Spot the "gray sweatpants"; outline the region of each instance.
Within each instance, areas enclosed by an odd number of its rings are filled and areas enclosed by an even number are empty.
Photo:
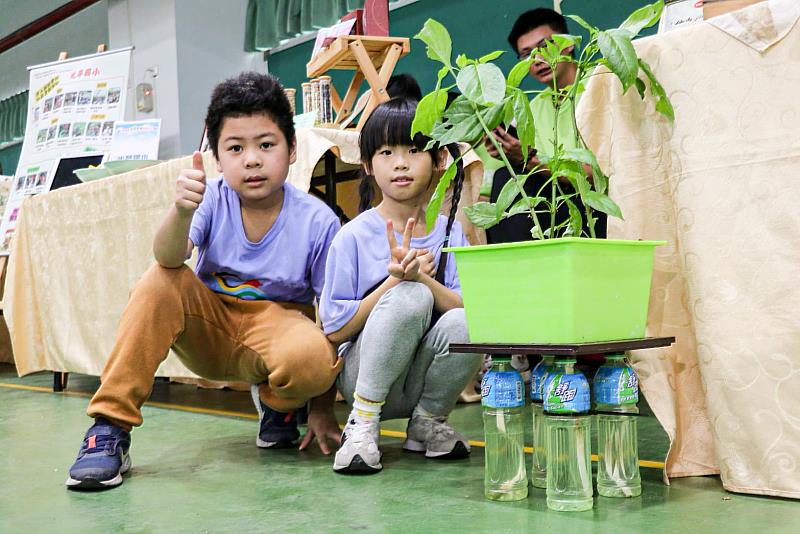
[[[343,353],[344,367],[336,383],[348,402],[352,405],[354,392],[371,401],[385,401],[380,419],[409,417],[417,405],[434,415],[445,416],[451,412],[461,391],[474,376],[482,363],[484,356],[476,354],[449,353],[448,343],[466,343],[468,339],[465,316],[462,308],[448,311],[429,329],[434,300],[431,292],[424,284],[413,282],[402,282],[383,295],[370,314],[363,329],[357,338]]]

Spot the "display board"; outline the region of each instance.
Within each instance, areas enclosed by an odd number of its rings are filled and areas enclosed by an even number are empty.
[[[111,144],[115,121],[124,119],[126,98],[132,48],[128,48],[84,56],[29,67],[29,95],[25,135],[19,160],[0,228],[0,255],[7,255],[21,204],[27,196],[43,193],[50,189],[58,161],[62,158],[80,155],[84,153],[108,153]]]

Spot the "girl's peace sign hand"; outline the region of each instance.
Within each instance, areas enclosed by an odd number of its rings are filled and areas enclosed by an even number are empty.
[[[393,223],[391,219],[387,220],[387,235],[390,251],[390,257],[387,269],[390,275],[403,280],[415,280],[419,277],[420,263],[417,257],[417,250],[410,248],[411,239],[415,223],[415,219],[411,218],[407,222],[403,234],[402,244],[398,245],[394,232]]]

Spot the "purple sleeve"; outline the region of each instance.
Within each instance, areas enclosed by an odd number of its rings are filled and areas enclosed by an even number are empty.
[[[445,285],[447,287],[460,295],[461,293],[460,281],[458,275],[455,256],[453,253],[448,253],[447,264],[445,270]],[[470,245],[464,234],[460,223],[456,221],[453,225],[451,233],[448,247],[461,247]]]
[[[216,184],[209,184],[207,187],[200,205],[193,215],[189,233],[189,238],[195,247],[200,247],[204,245],[210,230],[212,217],[218,194]]]
[[[337,217],[330,211],[326,220],[321,222],[321,229],[316,239],[312,253],[311,270],[311,280],[313,290],[318,300],[321,299],[326,278],[326,264],[330,247],[333,240],[340,227],[340,223]]]
[[[323,326],[323,331],[327,334],[340,330],[357,312],[361,300],[358,294],[358,277],[357,250],[355,238],[352,234],[344,234],[340,232],[333,241],[330,247],[327,258],[325,283],[319,305],[320,318]]]

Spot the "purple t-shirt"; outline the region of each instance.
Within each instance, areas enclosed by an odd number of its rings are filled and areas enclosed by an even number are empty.
[[[389,276],[387,270],[390,254],[386,233],[386,220],[373,208],[361,214],[345,225],[332,242],[326,266],[326,282],[319,304],[320,317],[326,334],[338,331],[354,316],[362,299]],[[440,214],[433,231],[424,237],[412,238],[410,248],[431,250],[434,254],[435,261],[438,266],[448,218]],[[450,253],[446,264],[444,286],[461,294],[454,256]],[[451,231],[449,246],[468,246],[460,224],[455,220]],[[402,243],[402,233],[394,232],[398,243]]]
[[[247,300],[265,299],[278,302],[312,303],[315,295],[320,296],[324,285],[325,265],[329,246],[340,225],[338,218],[323,202],[297,189],[288,183],[284,184],[284,202],[276,221],[259,242],[249,242],[244,231],[238,194],[221,178],[208,181],[204,197],[192,220],[188,238],[200,249],[195,270],[199,278],[213,291]]]

